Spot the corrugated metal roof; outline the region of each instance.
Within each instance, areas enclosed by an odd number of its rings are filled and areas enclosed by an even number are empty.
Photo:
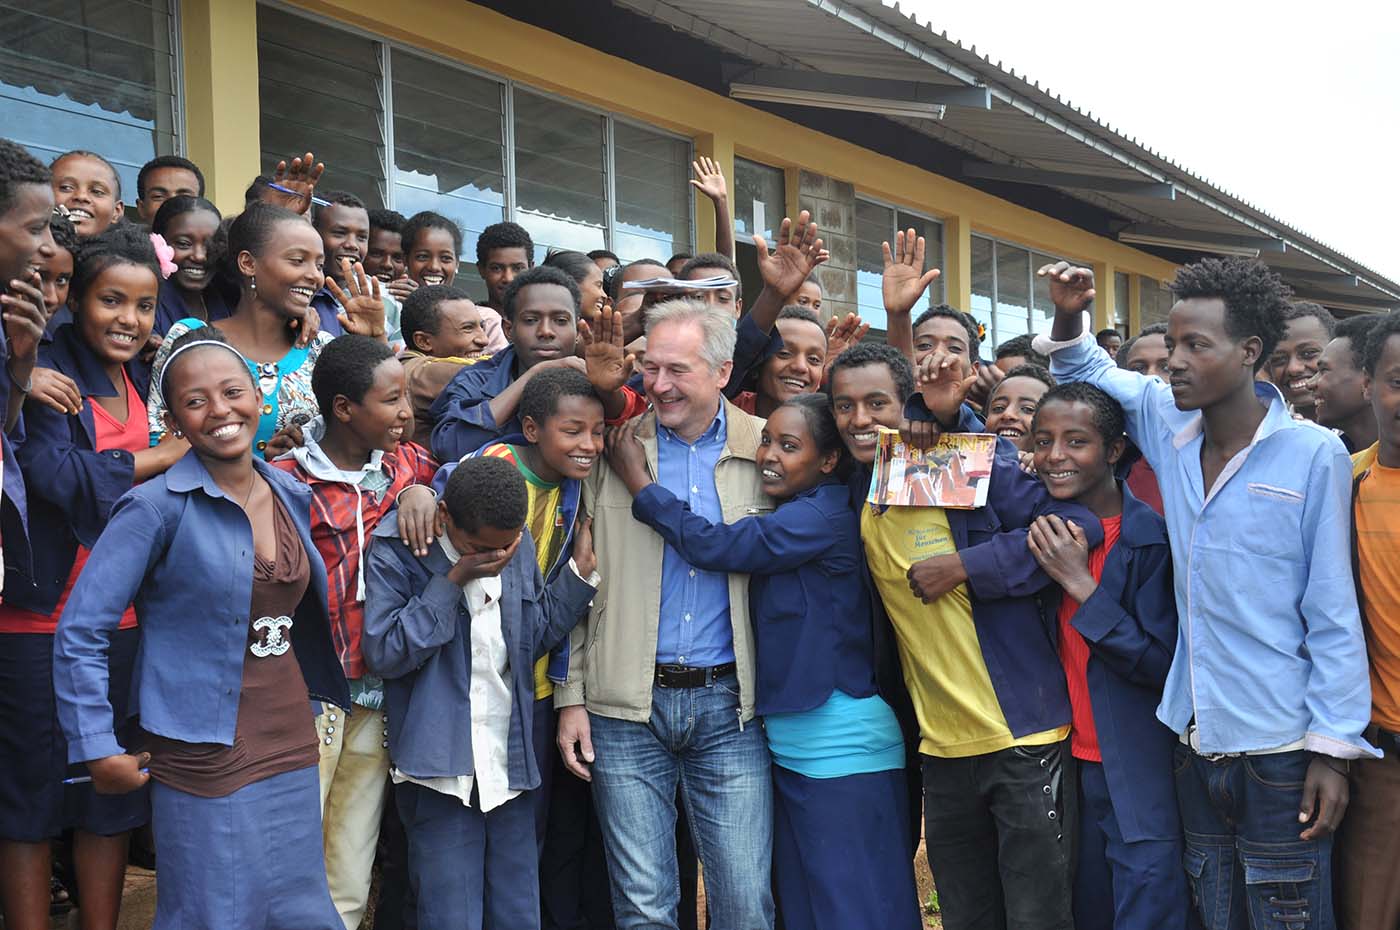
[[[1283,240],[1287,250],[1263,256],[1301,291],[1315,297],[1321,294],[1320,280],[1330,274],[1357,278],[1357,287],[1329,283],[1326,292],[1340,300],[1400,302],[1400,285],[1194,173],[1164,155],[1141,144],[1036,83],[906,14],[891,0],[613,0],[617,4],[714,44],[718,49],[765,67],[820,71],[825,74],[961,86],[987,86],[992,92],[991,110],[949,106],[942,121],[896,119],[911,131],[926,134],[986,162],[1123,180],[1170,182],[1178,191],[1175,201],[1122,192],[1099,192],[1057,187],[1066,194],[1146,226],[1178,229],[1184,239],[1197,232]]]

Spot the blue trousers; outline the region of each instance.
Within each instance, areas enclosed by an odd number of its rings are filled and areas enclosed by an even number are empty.
[[[314,765],[252,783],[222,798],[197,797],[152,781],[151,801],[159,875],[154,930],[345,930],[331,898],[324,865],[318,770]]]
[[[1297,821],[1309,756],[1305,751],[1209,760],[1180,745],[1175,750],[1174,769],[1185,840],[1184,859],[1193,896],[1206,930],[1335,930],[1331,866],[1332,838],[1304,842],[1298,838],[1303,826]]]
[[[1113,809],[1102,764],[1082,761],[1078,762],[1079,850],[1074,889],[1074,917],[1076,930],[1185,930],[1190,904],[1182,862],[1181,839],[1124,841]]]
[[[676,851],[676,792],[679,785],[705,881],[711,930],[772,930],[774,915],[771,887],[772,791],[769,754],[761,727],[755,720],[740,730],[738,685],[732,674],[702,688],[653,689],[652,713],[649,722],[626,721],[590,714],[595,759],[592,782],[613,886],[614,914],[618,930],[676,930],[680,887]]]
[[[816,779],[773,765],[774,823],[773,873],[784,930],[923,930],[914,878],[905,773],[901,770]]]
[[[433,930],[539,930],[538,851],[535,840],[535,816],[533,792],[526,792],[487,813],[463,805],[459,799],[413,783],[396,784],[394,792],[408,840],[409,879],[416,896],[418,927]]]

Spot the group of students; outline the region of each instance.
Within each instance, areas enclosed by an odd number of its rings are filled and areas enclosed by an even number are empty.
[[[1255,261],[1208,259],[1180,269],[1170,320],[1136,335],[1083,332],[1093,273],[1064,262],[1040,268],[1057,311],[1051,333],[1006,341],[984,362],[981,327],[947,304],[915,312],[935,276],[912,229],[885,246],[886,345],[854,316],[821,322],[820,233],[805,211],[756,248],[762,288],[745,310],[722,173],[702,159],[692,184],[715,204],[719,252],[623,262],[610,252],[536,254],[527,230],[501,222],[477,239],[482,301],[456,285],[463,232],[441,214],[369,210],[354,194],[326,192],[311,152],[253,181],[239,215],[223,218],[191,161],[161,156],[140,169],[135,221],[123,215],[120,175],[100,154],[74,150],[45,165],[0,139],[0,308],[3,312],[0,668],[0,901],[7,930],[48,926],[55,840],[64,837],[82,927],[115,927],[132,833],[151,825],[158,876],[157,928],[356,928],[378,875],[377,928],[696,928],[696,863],[703,867],[707,919],[717,930],[922,927],[912,864],[921,833],[946,929],[1331,928],[1393,930],[1400,925],[1400,615],[1399,535],[1391,526],[1400,465],[1400,317],[1335,320]],[[970,509],[867,504],[881,429],[925,446],[954,431],[997,436],[986,506]]]

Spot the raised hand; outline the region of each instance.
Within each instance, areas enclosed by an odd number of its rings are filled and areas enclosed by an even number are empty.
[[[1028,530],[1027,541],[1030,551],[1047,575],[1077,602],[1081,604],[1098,588],[1089,567],[1089,547],[1083,530],[1076,524],[1062,520],[1059,516],[1052,514],[1036,518]]]
[[[882,281],[882,297],[887,314],[908,314],[933,281],[942,273],[936,268],[924,271],[926,244],[924,237],[915,235],[915,230],[911,228],[907,231],[897,231],[893,253],[888,242],[882,243],[884,266]]]
[[[303,318],[291,320],[286,325],[293,331],[295,347],[304,348],[308,346],[314,341],[320,330],[320,316],[316,307],[310,306],[306,310]]]
[[[826,325],[828,346],[827,355],[827,368],[840,353],[861,342],[871,328],[870,324],[864,323],[856,313],[849,313],[843,318],[834,315]]]
[[[384,340],[386,336],[385,311],[379,279],[366,275],[361,264],[342,257],[341,266],[348,291],[343,289],[329,276],[325,279],[327,288],[343,309],[338,318],[345,332]]]
[[[635,356],[625,352],[623,314],[613,308],[611,301],[605,298],[602,307],[591,315],[593,323],[581,318],[578,325],[579,336],[583,346],[583,356],[589,381],[601,393],[609,393],[620,390],[632,375]]]
[[[1037,270],[1037,276],[1045,278],[1049,281],[1051,299],[1058,313],[1071,314],[1081,313],[1090,306],[1096,294],[1093,269],[1076,266],[1066,260],[1045,265]]]
[[[727,200],[727,185],[721,169],[717,162],[706,156],[701,156],[693,162],[692,168],[696,176],[688,182],[694,187],[712,201],[720,201]]]
[[[962,355],[938,350],[923,358],[916,371],[916,387],[923,398],[926,408],[942,425],[957,422],[959,410],[977,379],[969,361]]]
[[[274,171],[273,182],[291,192],[267,188],[262,192],[261,199],[265,202],[272,203],[302,214],[307,213],[311,207],[314,191],[325,169],[324,163],[315,162],[313,153],[309,151],[302,156],[294,157],[289,167],[285,160],[279,161]]]
[[[505,550],[492,550],[463,554],[448,572],[447,578],[460,588],[471,580],[496,576],[502,571],[514,556],[520,544],[523,530]]]
[[[795,224],[790,218],[784,218],[779,230],[775,249],[770,255],[765,238],[758,234],[753,236],[761,276],[765,285],[783,298],[784,305],[798,291],[817,266],[828,260],[830,254],[823,247],[823,240],[818,237],[818,225],[813,222],[809,211],[802,210]]]

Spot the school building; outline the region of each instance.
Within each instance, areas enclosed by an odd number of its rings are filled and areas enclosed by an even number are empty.
[[[456,218],[467,232],[467,263],[477,231],[504,218],[523,223],[541,246],[612,250],[627,259],[714,248],[711,204],[687,187],[692,157],[717,158],[727,177],[748,294],[757,292],[752,233],[771,237],[781,217],[811,208],[832,253],[821,273],[829,313],[856,310],[879,328],[881,245],[899,228],[918,228],[944,274],[930,298],[974,312],[996,342],[1047,326],[1052,308],[1033,270],[1048,259],[1067,258],[1095,267],[1099,293],[1096,326],[1116,325],[1129,334],[1166,316],[1174,268],[1203,255],[1257,255],[1281,272],[1298,293],[1343,315],[1400,307],[1400,285],[1201,179],[1015,73],[875,0],[0,0],[0,130],[46,159],[67,148],[95,149],[120,165],[125,201],[134,202],[136,169],[155,153],[182,153],[204,167],[211,197],[226,213],[241,209],[245,187],[256,174],[309,148],[328,166],[322,189],[346,190],[407,215],[427,207]]]

